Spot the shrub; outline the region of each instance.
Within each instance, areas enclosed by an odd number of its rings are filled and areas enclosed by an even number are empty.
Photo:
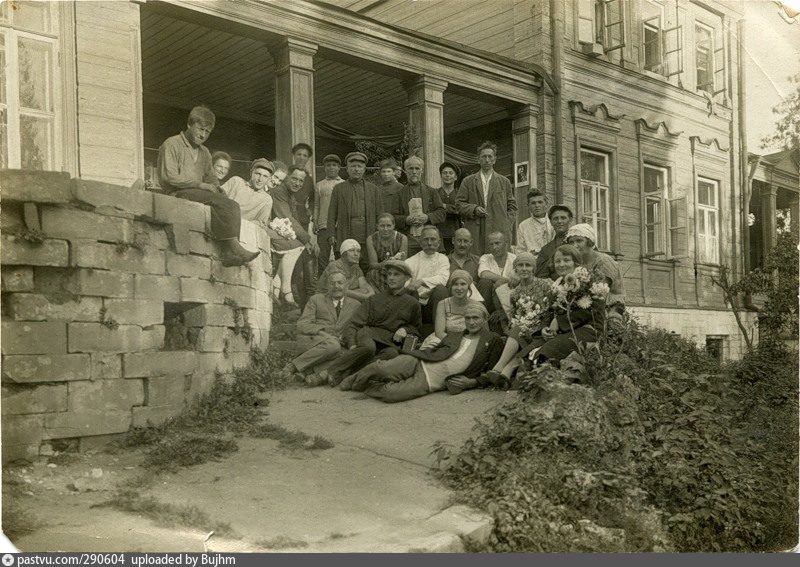
[[[501,407],[477,425],[475,435],[453,456],[440,446],[434,450],[445,465],[440,476],[468,503],[488,510],[497,520],[489,549],[496,551],[631,551],[661,550],[696,551],[758,551],[785,548],[796,540],[797,478],[797,405],[796,356],[766,344],[740,362],[723,368],[690,342],[660,330],[649,330],[629,320],[622,330],[589,351],[580,364],[563,364],[561,369],[546,366],[522,372],[520,398]]]

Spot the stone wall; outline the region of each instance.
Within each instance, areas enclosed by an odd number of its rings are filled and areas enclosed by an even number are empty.
[[[2,461],[34,456],[66,445],[85,444],[178,414],[187,403],[212,385],[216,373],[247,365],[251,346],[266,347],[269,341],[271,268],[267,233],[245,220],[240,237],[247,248],[263,252],[250,266],[226,268],[218,260],[215,246],[208,236],[210,213],[206,206],[168,196],[92,181],[73,179],[63,173],[0,171],[2,203]]]
[[[653,307],[634,306],[628,308],[642,324],[652,327],[665,329],[676,333],[695,342],[701,347],[705,346],[707,337],[722,338],[724,347],[723,359],[739,359],[746,351],[746,345],[731,310],[684,309]],[[756,328],[757,313],[745,311],[741,313],[743,322],[751,334],[757,337]]]

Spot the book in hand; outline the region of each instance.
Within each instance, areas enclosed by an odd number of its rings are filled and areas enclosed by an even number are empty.
[[[417,348],[418,342],[418,337],[413,335],[407,335],[404,340],[402,345],[401,352],[408,353]]]

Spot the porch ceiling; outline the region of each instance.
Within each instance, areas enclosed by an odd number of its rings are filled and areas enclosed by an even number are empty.
[[[141,9],[142,78],[144,101],[184,108],[203,102],[221,116],[268,125],[274,125],[275,99],[274,63],[266,43],[255,38],[236,35],[223,30],[184,20],[145,7]],[[403,122],[408,121],[407,98],[402,82],[412,75],[397,68],[392,75],[379,73],[374,65],[356,66],[352,58],[340,57],[329,50],[321,49],[315,58],[315,118],[366,135],[398,133]],[[475,99],[464,95],[464,88],[445,91],[444,119],[446,132],[452,133],[507,118],[511,104],[500,100]]]

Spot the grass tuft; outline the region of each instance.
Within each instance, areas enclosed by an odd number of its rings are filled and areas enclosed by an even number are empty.
[[[273,538],[267,539],[262,539],[255,542],[258,547],[275,550],[294,548],[304,548],[308,547],[308,543],[302,540],[298,540],[284,535],[280,535]]]

